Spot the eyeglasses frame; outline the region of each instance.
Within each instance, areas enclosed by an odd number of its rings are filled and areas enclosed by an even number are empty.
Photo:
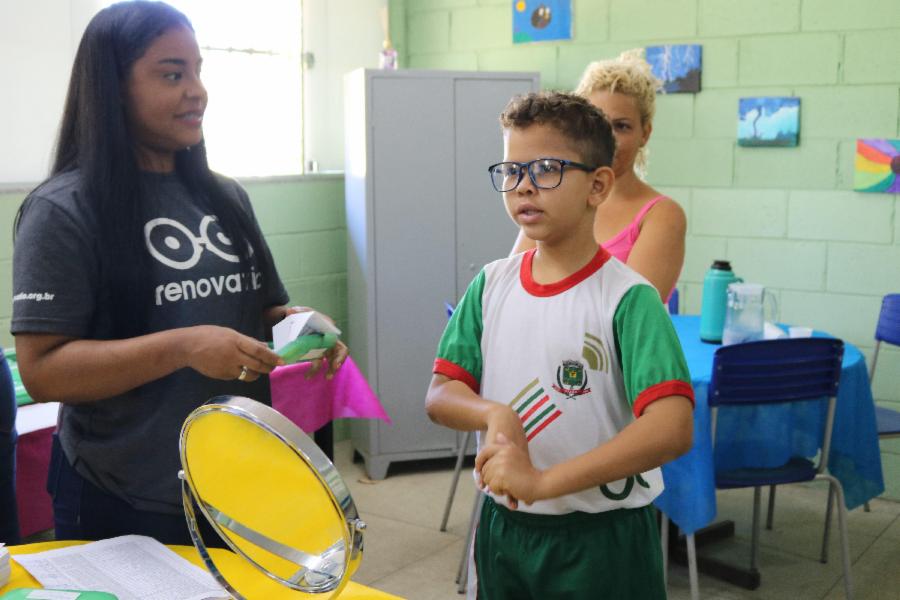
[[[552,157],[542,157],[524,163],[513,161],[503,161],[493,164],[488,167],[489,177],[494,168],[503,164],[515,164],[519,166],[518,178],[515,185],[511,188],[507,190],[499,190],[494,183],[493,177],[491,177],[492,186],[498,193],[506,193],[516,190],[523,180],[526,170],[532,184],[538,189],[548,190],[557,188],[563,183],[565,168],[573,168],[587,172],[595,171],[599,166],[591,166],[574,161]],[[551,187],[542,186],[537,183],[531,168],[531,165],[544,160],[551,160],[559,162],[561,166],[559,183]]]

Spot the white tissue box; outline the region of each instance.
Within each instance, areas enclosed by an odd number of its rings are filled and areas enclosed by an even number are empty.
[[[291,314],[275,325],[272,330],[273,334],[273,348],[276,353],[300,336],[315,333],[332,333],[339,336],[342,331],[316,311],[306,311],[304,312]]]

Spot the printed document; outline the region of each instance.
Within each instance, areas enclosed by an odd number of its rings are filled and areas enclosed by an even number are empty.
[[[226,599],[230,597],[210,574],[186,560],[153,538],[142,536],[128,535],[90,543],[31,554],[16,555],[12,557],[46,588],[107,592],[116,595],[119,600],[193,600]]]

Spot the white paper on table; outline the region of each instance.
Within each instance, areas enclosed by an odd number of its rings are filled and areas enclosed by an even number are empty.
[[[16,417],[16,429],[19,435],[23,435],[43,429],[56,426],[58,417],[59,405],[58,401],[48,403],[36,403],[18,407]]]
[[[11,572],[11,567],[9,564],[9,553],[4,543],[0,542],[0,587],[5,586],[10,578]]]
[[[16,555],[12,558],[21,565],[46,588],[106,592],[116,595],[119,600],[200,600],[230,598],[223,588],[206,572],[175,553],[153,538],[133,534],[90,543],[31,554]]]
[[[26,595],[27,600],[77,600],[81,593],[79,592],[75,592],[52,590],[33,590]]]
[[[763,340],[782,339],[788,337],[787,333],[779,326],[769,321],[765,321],[764,324]]]

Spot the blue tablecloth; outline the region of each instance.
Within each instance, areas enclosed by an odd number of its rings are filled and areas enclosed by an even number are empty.
[[[719,346],[700,341],[698,316],[677,315],[672,318],[686,357],[696,398],[693,447],[687,454],[663,466],[665,489],[654,504],[688,534],[712,522],[716,514],[712,443],[710,435],[710,414],[707,402],[707,393],[714,353]],[[844,489],[847,508],[852,509],[883,492],[884,486],[874,407],[864,357],[857,348],[846,342],[845,346],[828,471],[839,479]],[[721,469],[748,466],[766,467],[782,465],[792,455],[815,456],[824,418],[823,403],[801,405],[723,410],[719,412],[715,460]]]

